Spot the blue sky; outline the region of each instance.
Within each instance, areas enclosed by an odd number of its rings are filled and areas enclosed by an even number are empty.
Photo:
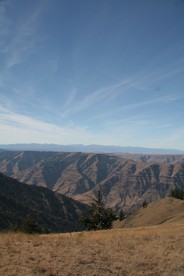
[[[179,0],[32,0],[0,0],[0,144],[25,143],[89,144],[151,147],[184,149],[184,1]]]

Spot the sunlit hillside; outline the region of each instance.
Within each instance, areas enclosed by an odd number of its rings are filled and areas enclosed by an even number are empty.
[[[59,234],[39,235],[31,235],[7,233],[0,235],[0,253],[1,257],[0,268],[0,275],[28,275],[47,275],[74,276],[78,275],[85,276],[101,276],[116,275],[120,276],[127,275],[163,275],[184,276],[184,223],[179,222],[149,227],[128,229],[128,228],[94,232],[86,232]]]
[[[145,208],[140,208],[135,211],[131,214],[129,215],[123,220],[121,222],[117,221],[114,223],[115,227],[141,227],[157,225],[165,223],[176,222],[184,222],[184,201],[171,197],[166,197],[166,198],[158,200],[150,204]]]

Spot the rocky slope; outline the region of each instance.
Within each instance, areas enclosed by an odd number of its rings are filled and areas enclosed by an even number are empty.
[[[184,162],[184,155],[180,154],[127,154],[129,153],[125,154],[119,154],[117,155],[123,158],[130,159],[132,160],[141,162],[146,163],[168,163],[166,164],[181,162],[179,163]]]
[[[131,159],[126,159],[121,156],[104,154],[82,153],[36,152],[11,152],[5,151],[0,153],[0,171],[21,181],[30,184],[46,187],[54,191],[67,195],[88,204],[93,196],[94,198],[100,186],[103,191],[106,200],[107,206],[116,208],[117,209],[122,208],[127,212],[141,205],[144,200],[150,202],[166,196],[170,194],[170,190],[175,187],[184,189],[184,161],[183,156],[166,155],[168,156],[156,156],[156,160],[153,156],[143,156],[142,160],[136,161],[135,157]]]
[[[80,221],[80,217],[81,213],[86,212],[88,208],[83,204],[75,201],[63,195],[60,195],[42,187],[38,187],[21,183],[14,179],[6,176],[0,173],[0,230],[6,230],[13,229],[17,227],[19,228],[28,218],[32,220],[46,233],[76,231],[84,229],[84,227]]]

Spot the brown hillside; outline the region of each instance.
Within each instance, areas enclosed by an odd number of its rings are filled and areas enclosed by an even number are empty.
[[[116,155],[126,159],[130,159],[132,160],[141,162],[146,163],[165,163],[169,164],[172,163],[183,162],[184,160],[184,155],[180,154],[133,154],[125,153],[121,153]]]
[[[150,204],[145,208],[141,208],[135,211],[130,215],[129,215],[121,222],[115,222],[115,227],[140,227],[157,225],[165,223],[180,222],[184,221],[184,201],[170,197],[166,197],[168,198],[161,199],[154,202]]]
[[[121,156],[115,155],[87,153],[38,152],[4,152],[0,152],[0,172],[17,179],[22,182],[33,185],[46,187],[50,189],[86,203],[90,202],[91,198],[96,196],[99,187],[101,187],[105,197],[107,206],[112,207],[117,209],[122,208],[127,212],[141,206],[143,201],[151,202],[169,195],[172,188],[177,187],[184,190],[184,162],[181,156],[167,156],[167,162],[151,162],[136,161],[129,159],[122,158]],[[161,160],[165,160],[166,156],[160,156]],[[147,158],[147,160],[153,159],[153,157]],[[159,159],[158,155],[155,159]]]

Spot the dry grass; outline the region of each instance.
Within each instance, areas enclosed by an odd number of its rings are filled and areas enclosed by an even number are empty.
[[[109,231],[93,232],[84,232],[68,234],[32,235],[9,233],[0,234],[0,275],[4,276],[9,275],[66,275],[70,276],[75,275],[93,276],[110,275],[117,275],[121,276],[126,275],[174,275],[184,275],[184,223],[172,223],[146,228],[118,229]]]
[[[121,223],[117,220],[114,224],[114,227],[140,227],[151,226],[165,223],[178,222],[184,221],[184,201],[170,197],[166,197],[166,198],[158,200],[150,204],[145,208],[141,208],[136,210],[136,211],[129,215]]]

